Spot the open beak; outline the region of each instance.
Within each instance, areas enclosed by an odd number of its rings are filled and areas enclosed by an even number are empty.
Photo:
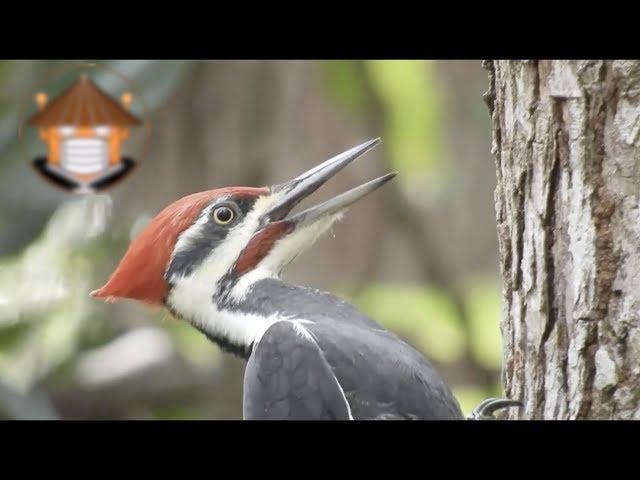
[[[271,192],[281,195],[274,205],[265,213],[263,219],[264,223],[276,222],[284,219],[297,204],[312,193],[347,165],[379,144],[381,140],[376,138],[344,152],[326,161],[288,182],[271,187]],[[315,206],[287,218],[287,222],[297,227],[310,223],[321,217],[341,211],[381,186],[395,176],[397,172],[392,172],[361,185]]]

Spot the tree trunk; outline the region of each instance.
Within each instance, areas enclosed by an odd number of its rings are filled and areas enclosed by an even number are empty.
[[[507,396],[524,402],[524,408],[510,414],[512,418],[535,419],[640,419],[640,150],[637,143],[640,130],[640,61],[487,61],[491,87],[485,96],[492,116],[494,154],[497,172],[495,200],[503,289],[503,311],[501,323],[504,345],[503,377]]]

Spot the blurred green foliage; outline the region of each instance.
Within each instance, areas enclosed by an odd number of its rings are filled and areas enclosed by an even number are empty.
[[[449,172],[443,132],[444,109],[442,107],[443,92],[438,83],[434,63],[421,61],[388,61],[377,60],[364,62],[373,88],[384,109],[385,129],[384,136],[391,167],[397,170],[409,193],[414,197],[430,196],[442,188]]]
[[[371,61],[332,61],[322,62],[323,77],[330,95],[337,104],[354,116],[371,110],[374,100],[383,111],[384,144],[392,168],[398,171],[404,186],[414,199],[432,199],[445,187],[451,172],[444,143],[443,126],[445,111],[442,105],[443,92],[433,62],[409,60]]]
[[[429,285],[371,284],[362,289],[353,300],[357,306],[391,330],[395,332],[421,351],[428,352],[430,358],[441,364],[452,364],[462,359],[468,344],[474,361],[486,368],[499,370],[502,361],[501,340],[499,333],[499,319],[500,309],[499,290],[492,279],[479,277],[465,283],[464,298],[469,314],[469,331],[464,329],[450,295],[439,289]],[[465,413],[469,413],[478,403],[489,395],[501,395],[501,386],[497,384],[488,388],[468,387],[458,387],[455,392]]]
[[[404,61],[331,61],[325,65],[325,78],[330,94],[335,101],[352,112],[365,110],[375,98],[383,110],[384,145],[391,169],[398,169],[406,195],[415,203],[427,205],[452,183],[452,172],[444,139],[445,110],[443,104],[445,93],[434,62],[408,60]],[[500,292],[495,279],[484,276],[476,276],[467,280],[461,288],[465,310],[468,317],[468,331],[463,326],[450,292],[439,289],[431,285],[371,284],[362,289],[354,300],[361,308],[441,363],[453,363],[461,359],[468,348],[474,361],[485,368],[499,370],[502,357],[499,329],[500,307]],[[463,409],[467,413],[488,394],[501,390],[498,384],[487,388],[470,387],[456,389]],[[368,90],[371,96],[368,100],[365,95]],[[369,80],[368,89],[363,84]]]
[[[468,336],[471,341],[471,347],[473,355],[476,361],[487,369],[499,369],[502,362],[502,345],[500,333],[500,293],[499,286],[495,279],[481,276],[466,282],[465,297],[466,308],[469,313],[470,321]]]
[[[354,300],[358,306],[389,328],[407,339],[422,351],[428,352],[433,359],[444,363],[457,361],[464,352],[466,339],[450,297],[445,293],[433,287],[393,284],[373,284],[364,288]]]
[[[372,284],[365,287],[353,300],[358,306],[385,325],[401,335],[405,335],[418,348],[429,353],[436,360],[442,362],[454,362],[461,358],[468,343],[476,361],[489,369],[499,367],[501,363],[501,342],[498,334],[500,308],[498,287],[488,278],[480,278],[468,283],[464,293],[464,298],[470,318],[470,328],[468,332],[463,329],[457,311],[449,294],[430,285]]]
[[[88,293],[93,264],[91,260],[99,258],[97,238],[106,226],[105,220],[108,215],[110,200],[107,196],[96,195],[91,197],[76,198],[57,210],[40,237],[29,245],[20,255],[0,261],[0,294],[2,305],[0,312],[0,341],[3,345],[0,355],[0,377],[21,391],[28,391],[35,383],[69,358],[76,351],[82,324],[89,315]],[[15,336],[16,328],[22,333]]]
[[[368,105],[368,100],[365,85],[364,86],[365,79],[363,73],[358,67],[358,63],[354,61],[324,61],[320,63],[322,78],[327,89],[330,95],[339,107],[353,116],[357,116],[367,109]]]
[[[54,418],[56,414],[43,396],[31,392],[40,381],[65,366],[96,341],[96,328],[101,323],[93,321],[98,315],[88,295],[92,285],[94,268],[103,261],[110,242],[102,235],[109,220],[110,198],[105,196],[78,197],[62,202],[58,209],[52,199],[61,198],[61,193],[49,188],[34,188],[30,198],[51,217],[43,231],[27,246],[14,254],[0,256],[0,383],[0,418]],[[26,87],[35,83],[35,79],[54,71],[62,71],[79,62],[71,61],[16,62],[0,62],[0,145],[0,173],[7,201],[0,209],[0,229],[7,237],[2,239],[5,244],[16,244],[11,235],[19,238],[30,233],[16,229],[16,220],[38,218],[34,210],[25,215],[16,215],[24,206],[12,203],[11,189],[24,184],[22,176],[30,180],[32,175],[20,151],[17,133],[20,111],[31,99],[25,97]],[[115,61],[102,63],[126,75],[144,95],[146,109],[156,109],[179,83],[193,62],[183,61]],[[97,82],[107,86],[114,78],[107,73],[96,73]],[[99,344],[110,340],[99,335]]]

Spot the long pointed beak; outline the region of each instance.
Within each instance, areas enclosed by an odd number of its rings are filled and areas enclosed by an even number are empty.
[[[392,172],[361,185],[320,204],[298,213],[287,219],[288,221],[292,222],[297,226],[301,226],[312,222],[319,217],[335,213],[351,205],[361,198],[372,192],[396,176],[397,172]]]
[[[346,166],[353,161],[379,144],[381,140],[376,138],[344,152],[320,164],[306,172],[287,182],[271,187],[272,193],[280,193],[281,197],[277,201],[264,215],[265,223],[275,222],[283,219],[297,204],[316,190]],[[346,192],[318,205],[297,214],[286,220],[297,225],[309,222],[321,216],[337,212],[347,207],[378,188],[396,175],[395,171],[385,175]]]

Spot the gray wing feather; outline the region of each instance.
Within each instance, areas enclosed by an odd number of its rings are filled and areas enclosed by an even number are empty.
[[[350,418],[350,409],[342,389],[319,347],[312,337],[291,322],[283,321],[271,326],[262,337],[248,361],[245,373],[243,407],[245,419],[262,420],[346,420]]]

